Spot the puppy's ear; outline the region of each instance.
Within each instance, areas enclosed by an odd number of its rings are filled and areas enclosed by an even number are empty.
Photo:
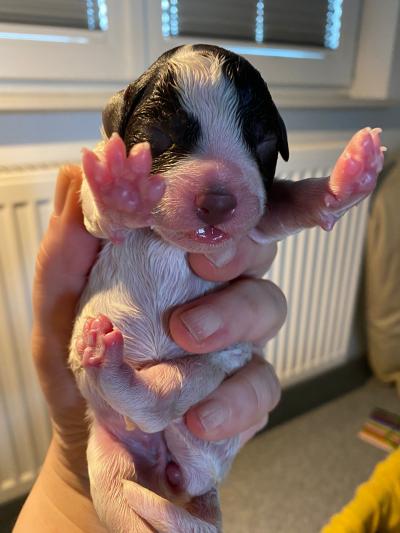
[[[268,117],[270,118],[269,129],[266,133],[262,131],[258,138],[260,139],[256,147],[256,153],[261,170],[267,189],[271,186],[274,178],[277,164],[278,152],[286,162],[289,157],[289,152],[286,128],[284,122],[279,113],[271,97],[269,97],[268,104]]]
[[[276,123],[278,139],[278,143],[277,147],[280,154],[282,158],[287,162],[289,158],[289,149],[288,144],[287,133],[285,124],[276,107],[274,103],[276,114]]]
[[[125,90],[122,90],[115,94],[114,94],[108,102],[102,113],[102,122],[104,131],[107,137],[110,138],[113,132],[119,132],[122,120],[124,105],[124,94]]]
[[[125,89],[120,91],[112,96],[103,111],[102,116],[103,128],[105,133],[108,138],[116,131],[123,138],[124,138],[126,126],[130,117],[142,98],[146,88],[147,84],[143,75],[138,80],[132,83]]]

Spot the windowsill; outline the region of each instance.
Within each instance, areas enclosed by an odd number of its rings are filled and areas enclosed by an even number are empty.
[[[364,98],[355,98],[350,95],[350,91],[341,89],[311,88],[272,87],[271,92],[277,106],[281,109],[312,109],[321,108],[332,109],[367,108],[379,108],[388,107],[400,104],[400,102],[392,99]]]
[[[102,109],[110,96],[127,84],[121,82],[117,84],[87,84],[72,88],[67,85],[37,86],[23,87],[18,84],[15,88],[11,84],[5,89],[0,87],[0,112],[75,111],[97,111]],[[313,109],[317,108],[326,109],[332,108],[337,109],[389,107],[395,105],[399,105],[399,101],[387,99],[357,98],[351,97],[347,91],[341,90],[305,88],[272,87],[271,92],[277,105],[281,109]]]
[[[120,82],[118,83],[92,83],[80,84],[73,87],[69,84],[36,84],[24,85],[16,83],[15,86],[11,83],[6,86],[0,86],[0,112],[32,112],[43,111],[47,112],[54,111],[97,111],[102,109],[110,97],[110,96],[128,84],[128,82]]]

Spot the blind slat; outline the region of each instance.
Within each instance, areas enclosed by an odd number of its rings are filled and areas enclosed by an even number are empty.
[[[23,24],[72,28],[91,29],[96,30],[100,29],[97,0],[0,0],[0,22],[5,23]]]
[[[329,24],[333,25],[331,20],[334,15],[340,23],[341,10],[338,6],[334,14],[328,0],[309,0],[302,2],[295,0],[201,0],[178,0],[175,7],[170,7],[165,11],[171,22],[171,33],[184,36],[229,38],[256,41],[256,25],[257,27],[257,42],[304,45],[325,47],[327,28]]]

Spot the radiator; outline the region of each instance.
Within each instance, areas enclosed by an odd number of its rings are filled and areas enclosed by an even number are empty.
[[[30,330],[32,317],[30,299],[35,254],[50,213],[54,184],[58,166],[77,157],[81,144],[89,146],[95,142],[62,145],[0,147],[0,226],[2,230],[2,244],[0,248],[0,338],[1,354],[0,387],[0,503],[22,494],[28,490],[36,476],[47,448],[51,432],[46,407],[37,384],[30,354]],[[289,309],[287,322],[277,337],[267,345],[265,353],[268,360],[272,362],[284,383],[300,379],[313,372],[321,372],[325,367],[338,364],[348,357],[355,298],[358,288],[364,231],[368,205],[364,202],[341,220],[329,235],[318,229],[307,231],[280,243],[278,256],[268,277],[277,283],[287,295]],[[279,175],[295,180],[306,177],[327,175],[344,144],[340,142],[291,146],[291,162],[278,167]]]

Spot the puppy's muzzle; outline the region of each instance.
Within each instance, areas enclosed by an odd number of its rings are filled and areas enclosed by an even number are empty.
[[[197,210],[197,216],[204,222],[209,225],[218,225],[231,219],[235,211],[237,204],[237,200],[234,194],[218,192],[207,192],[196,195],[195,199],[195,203]]]

